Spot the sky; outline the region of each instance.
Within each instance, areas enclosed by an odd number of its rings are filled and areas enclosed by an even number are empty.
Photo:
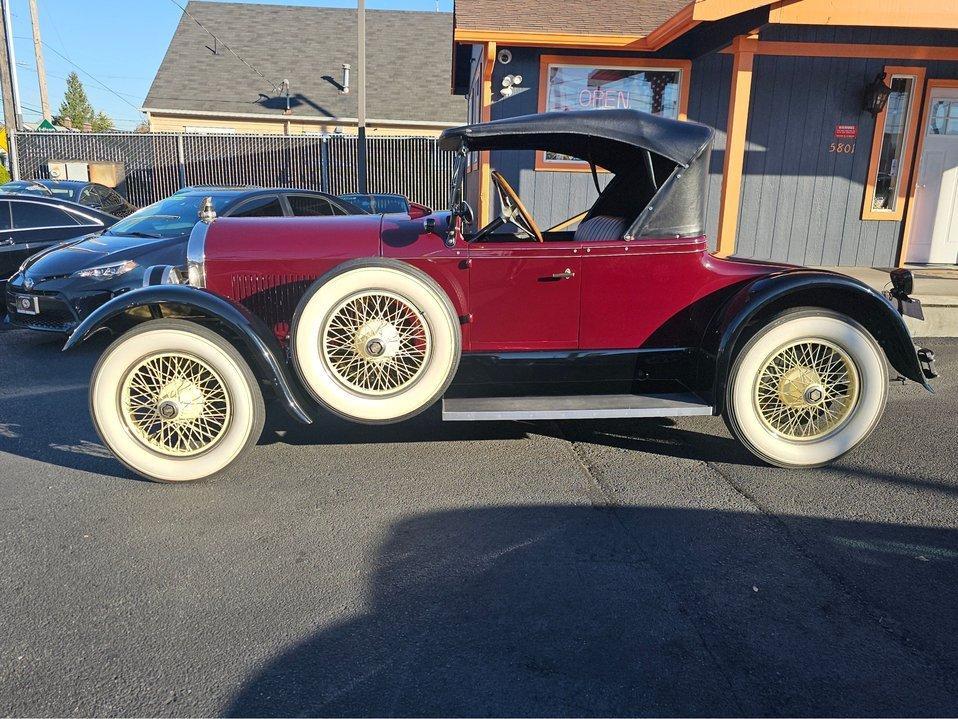
[[[51,110],[55,115],[62,99],[68,73],[75,70],[79,75],[94,109],[106,112],[120,129],[132,130],[145,119],[139,110],[183,12],[171,0],[37,0]],[[41,118],[39,92],[28,0],[8,0],[12,9],[17,72],[25,122],[37,122]],[[437,0],[366,0],[367,9],[436,10]],[[255,0],[268,4],[326,7],[356,7],[355,0]],[[452,0],[438,0],[440,11],[452,12]],[[184,7],[187,0],[175,0]],[[223,40],[229,44],[231,38],[223,36]],[[253,0],[233,0],[247,3]]]

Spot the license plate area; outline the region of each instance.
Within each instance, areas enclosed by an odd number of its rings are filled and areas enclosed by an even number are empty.
[[[19,314],[32,315],[39,315],[39,299],[37,296],[23,295],[14,295],[14,301],[16,309]]]
[[[925,319],[922,306],[920,300],[912,298],[908,298],[910,299],[901,301],[899,305],[902,315],[923,321]]]

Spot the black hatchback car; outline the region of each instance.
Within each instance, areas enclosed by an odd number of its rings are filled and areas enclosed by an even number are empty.
[[[128,202],[114,189],[98,183],[72,180],[23,180],[13,181],[0,185],[0,192],[5,193],[30,194],[66,200],[110,214],[118,218],[126,217],[136,211],[137,207]]]
[[[44,331],[69,332],[92,311],[113,297],[144,285],[146,272],[154,266],[171,266],[185,269],[187,241],[206,197],[211,197],[216,214],[225,217],[270,217],[367,214],[350,202],[319,192],[305,190],[200,186],[186,188],[121,220],[108,229],[101,227],[100,232],[79,237],[30,257],[7,283],[6,304],[9,321],[18,326]]]
[[[0,195],[0,291],[8,278],[14,274],[26,259],[40,251],[75,237],[103,231],[117,222],[117,218],[105,213],[67,201],[32,195]]]

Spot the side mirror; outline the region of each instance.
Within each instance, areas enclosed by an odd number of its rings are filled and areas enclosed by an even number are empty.
[[[428,207],[417,203],[410,202],[408,208],[408,213],[411,219],[418,219],[432,214],[432,210]]]

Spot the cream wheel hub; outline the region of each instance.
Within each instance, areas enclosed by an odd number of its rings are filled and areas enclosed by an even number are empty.
[[[168,420],[192,421],[202,416],[205,402],[204,394],[196,384],[187,380],[180,380],[162,387],[158,397],[157,412],[161,419]]]
[[[356,334],[355,345],[355,351],[368,361],[381,362],[396,356],[401,350],[402,337],[395,326],[386,321],[377,319],[365,322]]]

